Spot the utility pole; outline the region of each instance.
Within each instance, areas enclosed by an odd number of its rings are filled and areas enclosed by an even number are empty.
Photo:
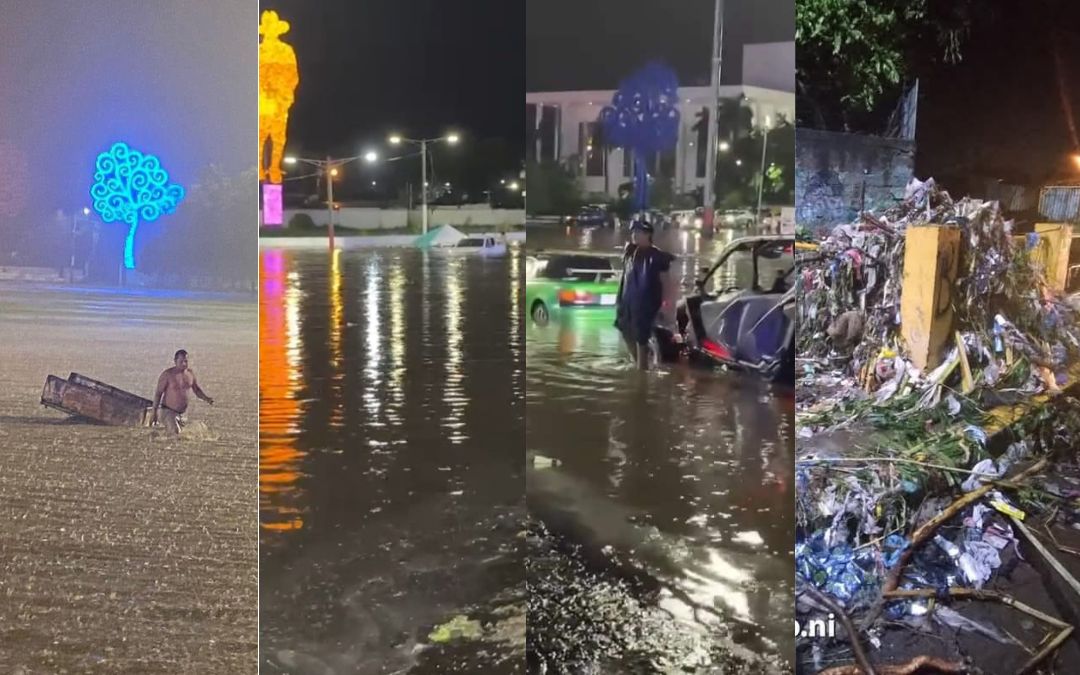
[[[334,208],[333,185],[333,175],[335,168],[331,159],[328,155],[325,162],[327,183],[328,217],[328,225],[329,249],[332,255],[335,248],[334,237],[334,220],[333,216]]]
[[[714,223],[714,190],[716,170],[718,125],[719,92],[722,60],[724,0],[715,0],[711,69],[710,102],[708,121],[706,157],[706,173],[703,193],[704,225],[707,230],[712,230]]]
[[[428,189],[427,166],[427,139],[420,141],[421,148],[422,170],[422,233],[427,235],[429,226],[428,223]]]

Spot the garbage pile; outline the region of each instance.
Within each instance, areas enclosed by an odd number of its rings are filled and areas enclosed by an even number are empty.
[[[1014,241],[1012,221],[1005,221],[997,203],[966,198],[956,202],[931,179],[925,182],[911,181],[902,203],[878,215],[865,213],[858,223],[838,226],[819,244],[816,255],[802,257],[797,289],[799,313],[800,410],[828,407],[847,398],[870,399],[879,405],[899,398],[898,404],[928,409],[946,400],[948,390],[960,391],[990,406],[1060,388],[1068,361],[1080,351],[1080,324],[1076,310],[1052,292],[1032,254],[1039,238],[1032,233],[1021,244]],[[952,342],[943,363],[930,372],[919,372],[905,356],[900,333],[900,302],[906,231],[909,226],[930,224],[957,227],[962,233],[958,279],[950,298],[960,339]]]
[[[981,454],[970,470],[942,471],[923,483],[908,480],[890,461],[875,467],[873,458],[849,463],[842,456],[800,455],[797,470],[797,616],[802,623],[831,611],[846,622],[840,641],[881,647],[887,631],[908,627],[923,634],[949,630],[976,634],[995,641],[1019,656],[1029,652],[1031,662],[1046,659],[1073,630],[1073,626],[1038,611],[1008,595],[1009,584],[1000,578],[1018,565],[1040,565],[1080,593],[1080,583],[1053,559],[1080,554],[1080,550],[1060,544],[1053,532],[1068,536],[1080,528],[1080,459],[1074,449],[1080,446],[1080,401],[1065,395],[1050,400],[1006,432],[1015,441],[995,459]],[[958,601],[993,600],[1046,624],[1058,638],[1030,648],[991,621],[974,619]],[[799,639],[800,662],[817,672],[836,659],[837,644],[822,640]],[[874,654],[874,662],[890,661],[888,652]],[[882,458],[894,458],[883,448]]]
[[[1014,442],[995,459],[988,451],[988,410],[1059,390],[1080,353],[1080,313],[1051,291],[1033,252],[1039,241],[1034,234],[1019,241],[996,203],[970,199],[954,200],[932,180],[911,182],[900,205],[879,214],[864,214],[857,223],[837,227],[798,261],[797,486],[797,544],[798,614],[803,617],[837,609],[845,616],[861,617],[859,627],[847,631],[858,661],[866,657],[858,643],[864,636],[875,642],[883,620],[924,626],[931,621],[1014,644],[993,627],[972,621],[947,605],[950,594],[977,593],[989,599],[997,570],[1019,558],[1018,520],[1044,511],[1056,499],[1054,518],[1072,518],[1080,530],[1080,515],[1057,507],[1080,494],[1080,480],[1055,489],[1042,478],[1056,449],[1080,447],[1080,401],[1060,396],[1010,429]],[[907,227],[926,224],[956,227],[962,232],[958,271],[952,298],[954,336],[940,365],[923,373],[909,359],[901,336],[900,299]],[[803,642],[820,660],[820,642]]]

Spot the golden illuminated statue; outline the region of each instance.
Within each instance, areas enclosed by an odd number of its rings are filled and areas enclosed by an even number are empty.
[[[282,183],[281,167],[286,140],[289,111],[294,101],[294,95],[299,79],[296,56],[292,47],[279,38],[290,29],[288,22],[281,20],[275,11],[263,11],[259,31],[261,38],[259,53],[259,180],[267,180],[267,169],[264,165],[264,151],[267,138],[272,142],[268,174],[270,183]]]

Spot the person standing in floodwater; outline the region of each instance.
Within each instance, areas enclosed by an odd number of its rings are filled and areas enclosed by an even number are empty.
[[[159,408],[165,429],[171,434],[179,434],[186,422],[185,414],[189,405],[189,392],[193,392],[198,398],[212,405],[215,401],[200,388],[194,371],[189,368],[188,353],[182,349],[174,354],[174,366],[163,371],[159,377],[154,397],[152,424],[157,425],[159,421]]]
[[[653,242],[653,227],[644,220],[637,220],[631,226],[631,242],[626,245],[623,261],[623,273],[617,297],[616,326],[621,332],[631,355],[640,370],[647,370],[649,361],[649,343],[658,316],[666,323],[674,322],[669,312],[672,308],[670,270],[674,256],[656,247]]]

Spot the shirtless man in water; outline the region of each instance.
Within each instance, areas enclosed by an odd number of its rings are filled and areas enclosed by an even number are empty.
[[[163,371],[159,378],[155,392],[152,425],[159,424],[159,408],[163,419],[162,422],[170,434],[178,434],[186,421],[184,416],[189,404],[189,390],[197,397],[213,406],[214,401],[199,386],[194,372],[188,368],[188,356],[186,351],[181,349],[174,354],[174,366]]]

